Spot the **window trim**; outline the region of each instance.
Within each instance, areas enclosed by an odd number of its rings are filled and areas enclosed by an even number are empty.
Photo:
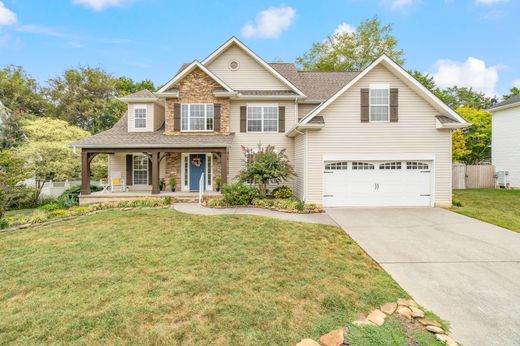
[[[149,186],[149,169],[150,161],[146,155],[137,154],[133,154],[132,157],[132,177],[133,185],[136,186]],[[136,184],[135,181],[136,181],[135,176],[135,158],[137,157],[141,157],[145,158],[146,165],[146,169],[141,169],[137,171],[146,171],[146,183],[144,184]]]
[[[370,84],[369,87],[369,122],[372,123],[386,123],[390,122],[390,85],[388,84]],[[385,120],[373,120],[372,117],[372,102],[371,91],[373,90],[387,90],[388,92],[387,111],[388,109],[387,115],[387,119]],[[377,106],[381,107],[385,105],[375,105],[373,106]]]
[[[139,130],[146,130],[148,127],[148,106],[146,105],[135,104],[134,106],[133,104],[133,123],[134,129]],[[144,127],[137,127],[136,124],[136,120],[138,120],[137,118],[136,117],[136,110],[143,110],[145,111],[145,115],[144,119],[145,125]],[[143,120],[140,118],[139,120]]]
[[[279,115],[279,105],[277,104],[257,104],[251,103],[246,105],[246,133],[278,133],[279,131],[279,124],[280,120]],[[254,107],[259,107],[262,109],[261,116],[261,131],[249,131],[249,108],[253,108]],[[266,107],[271,107],[276,108],[276,130],[269,131],[265,131],[264,128],[264,124],[265,120],[264,115],[264,108],[268,108]]]
[[[180,132],[214,132],[215,124],[215,117],[214,104],[212,103],[181,103],[180,108],[181,113],[180,116],[180,120],[181,124],[180,125]],[[190,119],[191,117],[190,113],[192,104],[193,105],[204,105],[204,120],[205,128],[207,129],[202,130],[191,130],[191,124]],[[208,131],[207,126],[208,114],[207,110],[209,104],[213,106],[213,118],[212,129]],[[183,126],[182,110],[183,106],[188,106],[188,123],[187,121],[188,129],[184,130],[182,126]]]

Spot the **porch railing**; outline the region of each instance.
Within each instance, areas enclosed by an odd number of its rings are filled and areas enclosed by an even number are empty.
[[[202,201],[204,190],[204,173],[202,173],[200,178],[199,181],[199,205],[202,205]]]

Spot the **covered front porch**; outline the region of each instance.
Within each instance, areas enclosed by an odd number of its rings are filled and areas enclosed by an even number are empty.
[[[201,193],[208,196],[218,194],[220,187],[228,182],[228,170],[229,164],[227,147],[202,148],[198,147],[172,148],[130,148],[82,148],[82,177],[81,198],[84,202],[96,200],[111,200],[127,198],[162,197],[170,196],[179,198],[184,197],[197,196]],[[91,171],[90,165],[93,158],[100,154],[108,154],[108,171],[106,183],[102,183],[103,191],[91,193],[90,181]]]

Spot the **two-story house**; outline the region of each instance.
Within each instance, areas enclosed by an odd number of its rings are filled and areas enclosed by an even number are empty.
[[[451,131],[468,125],[465,121],[389,58],[383,55],[362,72],[316,72],[298,71],[292,63],[267,63],[237,39],[233,37],[203,60],[183,65],[172,79],[156,92],[145,90],[121,98],[128,106],[128,113],[111,129],[70,145],[82,149],[82,204],[103,201],[113,195],[109,193],[90,195],[90,162],[95,155],[102,153],[109,154],[109,178],[116,176],[124,180],[128,196],[138,192],[157,196],[161,177],[167,182],[173,176],[177,179],[177,192],[214,191],[217,177],[225,184],[235,179],[243,164],[242,146],[255,148],[259,143],[285,149],[298,175],[287,184],[294,189],[297,197],[306,202],[327,206],[451,206]]]

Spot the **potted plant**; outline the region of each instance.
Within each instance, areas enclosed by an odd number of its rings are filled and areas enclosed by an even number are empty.
[[[221,177],[216,177],[215,179],[216,191],[219,192],[220,192],[221,186]]]
[[[175,192],[176,186],[176,178],[177,177],[173,176],[171,177],[170,178],[170,183],[171,191],[174,192]]]
[[[164,178],[161,178],[159,183],[160,189],[161,191],[165,191],[165,182]]]

